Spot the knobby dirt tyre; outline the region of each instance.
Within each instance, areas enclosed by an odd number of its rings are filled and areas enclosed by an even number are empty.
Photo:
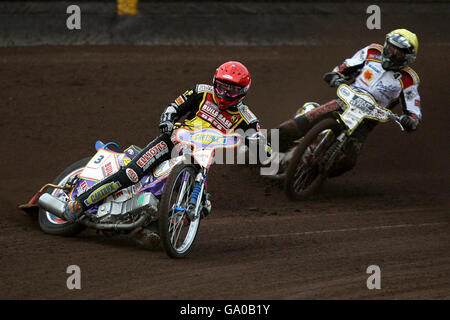
[[[200,222],[200,217],[193,221],[189,221],[186,212],[178,211],[174,208],[174,204],[180,193],[182,199],[180,207],[186,207],[191,197],[198,169],[193,165],[187,165],[182,163],[175,166],[167,179],[161,199],[159,209],[160,216],[159,219],[160,235],[162,244],[168,256],[172,258],[183,258],[188,254],[195,240]],[[184,193],[180,191],[183,182],[183,178],[186,173],[190,182],[186,182],[186,189]],[[178,240],[181,235],[181,241]]]
[[[333,142],[342,130],[341,125],[334,118],[330,118],[321,121],[311,128],[301,140],[297,146],[287,168],[284,189],[285,193],[290,200],[303,200],[314,194],[323,183],[327,177],[327,174],[319,172],[318,169],[303,162],[303,156],[308,147],[314,142],[320,133],[326,130],[330,130],[334,133]],[[300,190],[297,184],[302,177],[298,176],[305,172],[311,175],[304,178],[306,186]]]
[[[75,222],[71,222],[63,220],[55,216],[41,208],[39,208],[39,216],[38,218],[40,227],[44,232],[49,234],[70,237],[68,236],[73,236],[79,233],[85,229],[85,227]],[[65,169],[53,182],[53,184],[62,185],[71,177],[82,171],[91,158],[85,158],[74,163]],[[49,188],[48,193],[54,195],[58,192],[59,189]],[[65,201],[68,199],[62,199]]]

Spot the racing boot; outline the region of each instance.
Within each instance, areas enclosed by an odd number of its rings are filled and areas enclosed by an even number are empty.
[[[206,217],[211,213],[212,205],[211,201],[209,200],[210,194],[211,193],[205,192],[205,200],[201,209],[201,218],[205,218]]]
[[[68,221],[76,221],[83,211],[83,208],[79,201],[73,200],[72,200],[67,203],[67,204],[64,211],[64,218]]]
[[[138,232],[133,234],[133,237],[136,242],[140,245],[146,248],[150,249],[154,249],[159,248],[161,243],[160,239],[159,230],[159,225],[158,220],[152,222],[149,226],[144,228]]]

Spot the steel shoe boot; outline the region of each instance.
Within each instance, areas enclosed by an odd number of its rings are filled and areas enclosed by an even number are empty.
[[[64,211],[64,218],[68,221],[75,221],[81,214],[83,210],[82,206],[81,205],[78,201],[74,200],[72,200],[67,203],[67,204]]]
[[[210,200],[209,201],[210,194],[209,192],[205,192],[205,199],[203,202],[203,204],[201,210],[201,218],[204,218],[210,214],[212,209],[212,204]]]

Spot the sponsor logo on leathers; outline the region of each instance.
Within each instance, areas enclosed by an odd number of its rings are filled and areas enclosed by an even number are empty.
[[[169,152],[167,144],[163,141],[162,141],[150,149],[143,155],[141,157],[137,162],[138,166],[145,170],[159,158],[164,154],[168,153]]]
[[[129,179],[134,183],[137,183],[139,180],[137,173],[132,169],[131,168],[127,168],[126,170],[126,174]]]

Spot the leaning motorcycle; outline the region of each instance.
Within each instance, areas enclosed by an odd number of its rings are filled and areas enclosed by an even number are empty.
[[[98,182],[128,164],[142,149],[133,145],[121,152],[118,145],[114,143],[103,144],[100,140],[96,144],[96,154],[91,158],[87,158],[77,161],[66,169],[50,184],[46,184],[27,204],[18,206],[22,209],[39,207],[39,225],[45,233],[63,236],[74,236],[87,227],[102,231],[107,234],[123,233],[130,234],[153,228],[158,225],[161,242],[168,256],[172,258],[182,258],[189,253],[197,234],[200,222],[209,212],[210,205],[209,194],[205,188],[209,169],[214,157],[215,150],[223,148],[238,148],[243,138],[236,133],[225,134],[214,128],[200,128],[178,127],[173,133],[177,142],[185,146],[179,156],[166,160],[132,186],[119,190],[84,212],[80,218],[73,222],[64,220],[63,214],[66,203]]]
[[[284,159],[285,171],[277,176],[284,179],[284,190],[288,198],[295,200],[303,200],[317,191],[330,174],[343,153],[347,144],[355,131],[366,118],[380,122],[387,122],[391,120],[397,123],[403,132],[404,129],[400,123],[400,117],[388,109],[381,107],[369,93],[351,88],[346,84],[341,84],[337,89],[338,102],[343,112],[334,112],[332,117],[321,121],[311,128],[304,137],[296,141],[296,145]]]

